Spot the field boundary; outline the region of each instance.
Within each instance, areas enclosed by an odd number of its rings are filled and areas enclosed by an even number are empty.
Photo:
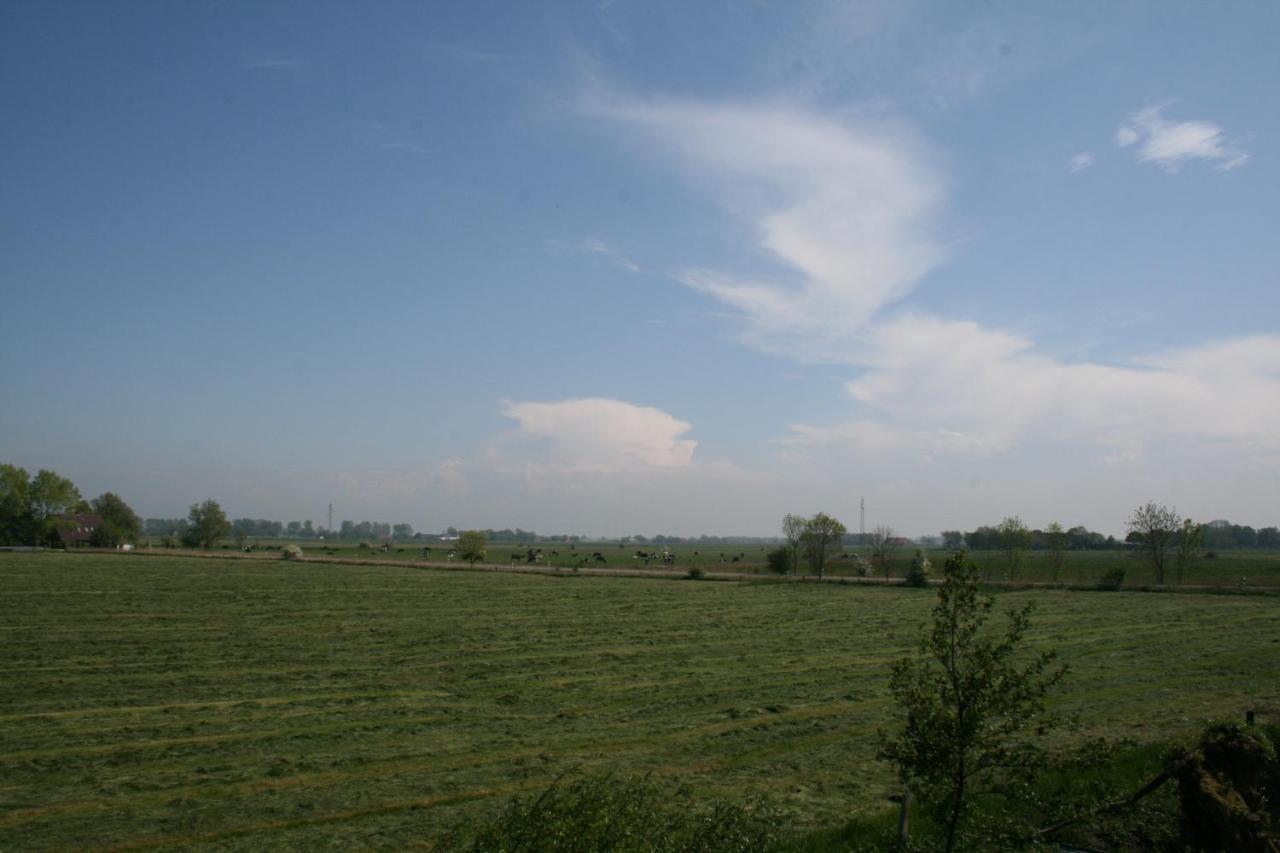
[[[65,550],[67,554],[113,555],[123,557],[186,557],[205,559],[338,565],[393,567],[440,571],[525,574],[560,577],[625,577],[670,580],[692,580],[684,570],[638,569],[634,568],[565,567],[488,563],[469,564],[449,561],[305,556],[286,561],[276,552],[256,553],[204,551],[192,549],[135,549],[127,552],[114,549],[80,548]],[[1231,586],[1198,584],[1166,585],[1141,584],[1121,587],[1117,590],[1101,590],[1098,585],[1061,582],[987,580],[982,583],[987,588],[1004,591],[1037,590],[1053,590],[1120,593],[1129,592],[1269,596],[1280,596],[1280,588],[1249,585]],[[906,587],[906,582],[901,578],[831,576],[821,579],[807,575],[778,575],[704,570],[699,581],[777,584],[800,583],[853,586]],[[936,586],[941,581],[935,578],[928,582]]]

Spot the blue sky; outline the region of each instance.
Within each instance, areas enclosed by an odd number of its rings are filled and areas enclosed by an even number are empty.
[[[915,534],[1021,517],[1121,532],[1130,508],[1154,498],[1190,515],[1262,525],[1280,522],[1280,344],[1276,222],[1280,6],[1265,4],[638,3],[568,4],[7,4],[0,20],[0,399],[0,459],[68,474],[89,494],[117,490],[144,515],[172,515],[211,495],[235,515],[322,520],[330,499],[339,518],[602,533],[773,533],[782,513],[826,510],[856,526],[858,497],[867,496],[868,522]]]

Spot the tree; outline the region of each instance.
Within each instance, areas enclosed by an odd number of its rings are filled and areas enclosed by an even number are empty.
[[[1181,525],[1181,519],[1175,509],[1149,501],[1133,512],[1128,521],[1129,531],[1139,534],[1141,546],[1145,552],[1154,570],[1156,582],[1163,585],[1165,581],[1165,571],[1170,550],[1175,547]]]
[[[889,558],[894,550],[898,547],[899,542],[893,529],[888,526],[877,526],[870,535],[870,543],[874,560],[878,563],[885,579],[889,579]]]
[[[791,553],[789,549],[785,547],[770,550],[767,554],[767,564],[770,570],[775,573],[781,575],[788,575],[792,569],[791,560]]]
[[[189,547],[200,547],[207,550],[212,548],[217,540],[227,535],[232,528],[223,510],[215,500],[209,499],[200,504],[192,504],[188,515],[189,525],[183,536],[183,544]]]
[[[484,533],[477,530],[467,530],[458,535],[457,553],[460,557],[466,560],[473,566],[479,560],[483,560],[486,554],[487,539]]]
[[[1054,720],[1045,713],[1044,696],[1064,677],[1066,667],[1054,667],[1054,651],[1027,656],[1021,649],[1034,605],[1010,611],[1004,634],[993,636],[984,627],[995,600],[982,590],[977,567],[960,551],[947,560],[930,631],[921,643],[918,658],[901,660],[893,669],[890,688],[905,718],[902,730],[890,737],[882,733],[880,756],[896,764],[902,783],[936,809],[940,823],[946,830],[946,851],[954,850],[976,785],[994,791],[1009,773],[1032,770],[1044,762],[1045,753],[1035,740]]]
[[[91,544],[101,547],[114,547],[127,542],[135,540],[141,535],[142,521],[123,499],[114,493],[106,492],[93,500],[90,505],[93,512],[101,518],[101,523],[94,529]]]
[[[807,520],[801,516],[786,513],[783,518],[782,523],[783,535],[790,554],[790,564],[793,569],[798,568],[800,550]]]
[[[947,548],[957,549],[962,548],[964,541],[964,534],[958,530],[944,530],[941,534],[944,544]]]
[[[820,512],[805,523],[801,538],[807,560],[820,579],[824,579],[825,563],[828,550],[841,542],[846,532],[845,526],[834,518],[824,513]]]
[[[1055,582],[1059,580],[1060,573],[1064,562],[1064,553],[1067,541],[1067,535],[1060,523],[1054,521],[1049,524],[1045,532],[1045,541],[1050,554],[1053,573],[1052,577]]]
[[[0,545],[23,545],[32,544],[33,533],[30,515],[29,493],[30,489],[30,478],[26,470],[9,464],[0,464]]]
[[[31,481],[28,493],[29,516],[34,538],[38,543],[46,541],[53,537],[56,517],[74,512],[82,502],[81,494],[71,481],[50,470],[41,469]]]
[[[1186,518],[1179,529],[1177,538],[1175,559],[1177,574],[1177,583],[1181,585],[1186,571],[1190,569],[1198,558],[1204,539],[1204,527],[1193,522],[1191,518]]]
[[[1005,553],[1006,563],[1006,576],[1007,580],[1013,580],[1021,568],[1025,553],[1030,543],[1030,532],[1019,516],[1005,517],[997,527],[1001,550]]]

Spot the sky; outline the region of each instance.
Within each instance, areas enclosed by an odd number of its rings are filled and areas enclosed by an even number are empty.
[[[1279,5],[1272,3],[825,2],[341,3],[68,3],[4,3],[0,35],[0,461],[69,475],[87,496],[114,490],[144,516],[176,516],[212,496],[234,517],[345,519],[595,534],[777,534],[783,513],[829,512],[857,531],[864,498],[867,524],[914,536],[1020,517],[1033,528],[1055,521],[1121,535],[1132,508],[1152,499],[1195,519],[1280,524],[1280,208]]]

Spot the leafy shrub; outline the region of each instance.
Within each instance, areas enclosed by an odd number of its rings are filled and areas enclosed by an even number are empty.
[[[449,851],[503,851],[507,853],[590,853],[597,850],[618,853],[675,853],[682,850],[697,853],[756,851],[778,845],[785,826],[782,814],[757,799],[738,803],[693,801],[687,788],[668,789],[649,778],[619,778],[607,777],[584,777],[566,785],[558,780],[540,794],[524,798],[514,797],[494,820],[478,827],[459,826],[434,849]]]
[[[370,550],[371,546],[369,542],[361,540],[358,544],[357,548],[360,550]]]
[[[692,580],[701,580],[705,578],[705,572],[700,568],[695,566],[689,568],[686,574],[686,578]]]
[[[1115,591],[1120,589],[1124,583],[1126,572],[1124,568],[1117,566],[1106,571],[1099,580],[1098,585],[1098,589],[1109,591]]]
[[[905,584],[914,587],[928,587],[928,577],[931,566],[930,562],[921,550],[917,550],[905,575]]]
[[[867,577],[870,573],[871,566],[869,562],[860,555],[853,555],[853,570],[857,577]]]
[[[791,554],[789,548],[779,548],[767,553],[767,564],[770,571],[780,575],[786,575],[790,573],[791,569]]]
[[[281,555],[284,560],[294,560],[301,559],[303,555],[302,549],[297,544],[291,544],[284,546],[281,550]]]

